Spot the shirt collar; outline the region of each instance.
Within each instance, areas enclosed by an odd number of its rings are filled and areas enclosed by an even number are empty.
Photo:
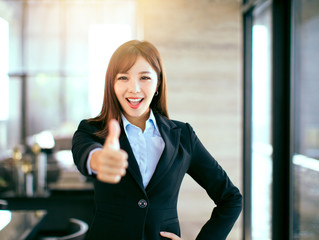
[[[145,132],[148,128],[153,127],[157,133],[159,133],[159,131],[155,117],[153,113],[152,109],[150,109],[150,115],[148,119],[146,121]],[[134,126],[134,125],[127,120],[123,113],[121,115],[124,128],[124,129],[127,135],[127,128],[129,125]]]

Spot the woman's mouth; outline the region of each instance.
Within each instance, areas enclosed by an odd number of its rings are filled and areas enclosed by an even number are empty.
[[[144,98],[126,98],[127,101],[130,107],[134,109],[137,109],[140,105]]]

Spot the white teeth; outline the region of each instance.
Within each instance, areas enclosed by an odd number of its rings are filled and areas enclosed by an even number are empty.
[[[140,102],[142,100],[140,99],[132,99],[128,98],[129,101],[132,102]]]

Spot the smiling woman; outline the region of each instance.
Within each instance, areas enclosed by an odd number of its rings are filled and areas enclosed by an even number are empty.
[[[167,111],[166,98],[166,80],[161,58],[156,48],[150,42],[133,40],[125,43],[118,48],[112,56],[106,73],[104,98],[101,113],[95,118],[81,121],[78,128],[73,137],[72,151],[75,163],[81,173],[92,178],[95,189],[96,214],[91,225],[88,239],[98,239],[107,238],[120,240],[125,239],[140,240],[181,239],[181,233],[177,211],[177,206],[179,191],[185,175],[189,174],[200,186],[204,188],[216,205],[209,220],[204,225],[196,239],[201,240],[213,238],[217,240],[226,239],[241,211],[242,197],[237,187],[235,187],[223,169],[202,144],[189,124],[169,119]]]

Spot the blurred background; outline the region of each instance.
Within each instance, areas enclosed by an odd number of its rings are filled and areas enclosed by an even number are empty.
[[[190,123],[206,147],[226,171],[236,186],[240,188],[244,196],[244,210],[227,239],[319,239],[318,173],[319,169],[319,111],[317,106],[319,85],[318,73],[319,47],[319,3],[315,0],[291,0],[284,4],[280,1],[197,0],[0,0],[0,198],[4,200],[3,207],[10,210],[10,220],[4,223],[0,235],[13,240],[27,229],[33,229],[26,239],[40,239],[51,234],[70,235],[70,219],[75,218],[83,222],[71,222],[84,232],[93,215],[93,190],[90,182],[79,174],[74,166],[70,150],[73,133],[82,119],[96,116],[101,109],[105,74],[110,56],[119,45],[131,39],[147,40],[153,43],[161,53],[166,71],[168,83],[168,109],[171,118]],[[187,175],[182,186],[178,207],[183,239],[195,239],[200,229],[209,217],[214,204],[203,190]],[[289,237],[276,238],[281,232],[275,226],[282,226],[285,221],[288,225],[281,231]],[[281,203],[286,211],[277,210],[275,203]],[[278,192],[273,186],[281,186]]]

